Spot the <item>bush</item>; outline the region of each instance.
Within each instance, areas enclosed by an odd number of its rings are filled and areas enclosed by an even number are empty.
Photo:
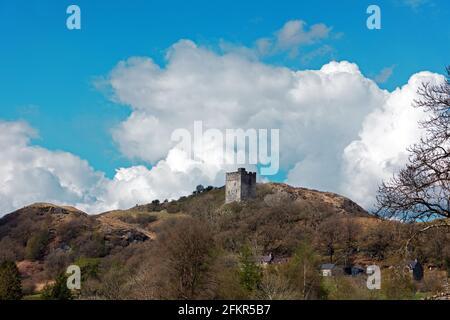
[[[74,264],[80,267],[81,271],[82,281],[84,281],[90,278],[97,278],[99,274],[99,271],[100,259],[96,258],[86,258],[82,257],[77,260]]]
[[[81,256],[93,258],[102,257],[108,254],[108,252],[103,234],[99,233],[94,233],[92,234],[86,234],[78,238],[77,239],[78,245],[77,243],[78,249],[78,257],[83,257]]]
[[[167,207],[167,209],[166,209],[168,213],[173,213],[171,214],[177,213],[181,211],[179,205],[174,203],[170,203]]]
[[[390,300],[402,300],[413,299],[415,296],[415,287],[410,275],[399,268],[395,268],[397,269],[387,270],[382,273],[381,292],[383,298]]]
[[[368,290],[366,283],[366,277],[337,276],[338,277],[330,277],[323,279],[322,286],[325,291],[328,300],[364,300],[375,299],[379,298],[378,295],[378,290]]]
[[[418,289],[422,292],[426,292],[435,294],[440,292],[443,291],[444,287],[445,279],[446,281],[445,276],[444,276],[438,272],[434,271],[435,272],[427,272],[424,277],[422,281],[417,284]]]
[[[146,208],[150,211],[158,212],[162,210],[162,208],[161,204],[159,200],[154,200],[150,203],[152,204],[147,205],[148,208]]]
[[[121,216],[119,219],[124,222],[131,224],[136,224],[144,228],[149,224],[158,220],[157,216],[152,215],[142,214],[135,215],[137,216],[129,215]]]
[[[68,244],[74,239],[81,235],[85,230],[86,232],[88,228],[84,219],[74,219],[64,223],[57,227],[57,234],[59,238],[60,242],[67,244]]]

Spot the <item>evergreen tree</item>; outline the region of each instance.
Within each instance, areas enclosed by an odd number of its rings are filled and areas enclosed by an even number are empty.
[[[52,285],[47,285],[44,289],[42,295],[42,297],[46,300],[72,300],[73,296],[71,291],[67,286],[67,276],[64,274],[60,274],[56,279],[54,284]]]
[[[20,274],[18,269],[15,263],[10,261],[5,261],[0,264],[0,300],[20,300],[23,296],[22,291]]]
[[[240,270],[239,274],[240,278],[240,282],[243,287],[244,288],[249,291],[253,291],[257,289],[260,285],[262,278],[262,271],[260,267],[257,263],[250,247],[248,246],[244,246],[241,251],[239,259],[240,265]]]

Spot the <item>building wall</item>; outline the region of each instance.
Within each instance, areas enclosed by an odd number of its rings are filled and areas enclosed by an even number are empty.
[[[239,172],[234,172],[230,173],[226,173],[226,196],[225,203],[229,203],[242,200],[241,199],[241,176]]]
[[[248,172],[250,173],[244,173],[241,177],[241,198],[242,200],[255,198],[256,196],[256,173]]]
[[[236,172],[226,173],[226,196],[225,203],[237,202],[256,197],[256,173],[248,172],[247,173],[244,169],[240,169]]]

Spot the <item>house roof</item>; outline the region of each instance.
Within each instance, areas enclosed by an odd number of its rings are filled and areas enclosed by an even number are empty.
[[[326,264],[322,264],[321,266],[321,270],[330,270],[335,268],[335,264],[328,263]]]

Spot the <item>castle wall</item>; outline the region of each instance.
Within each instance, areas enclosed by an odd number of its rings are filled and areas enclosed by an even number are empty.
[[[237,201],[240,201],[241,197],[241,176],[239,172],[234,172],[232,173],[227,173],[226,176],[226,196],[225,203],[229,203]]]
[[[241,177],[241,200],[256,198],[256,173],[248,172],[250,173],[243,174]]]
[[[225,203],[237,202],[256,197],[256,173],[246,172],[245,169],[240,169],[236,172],[228,173],[226,175],[226,191]]]

